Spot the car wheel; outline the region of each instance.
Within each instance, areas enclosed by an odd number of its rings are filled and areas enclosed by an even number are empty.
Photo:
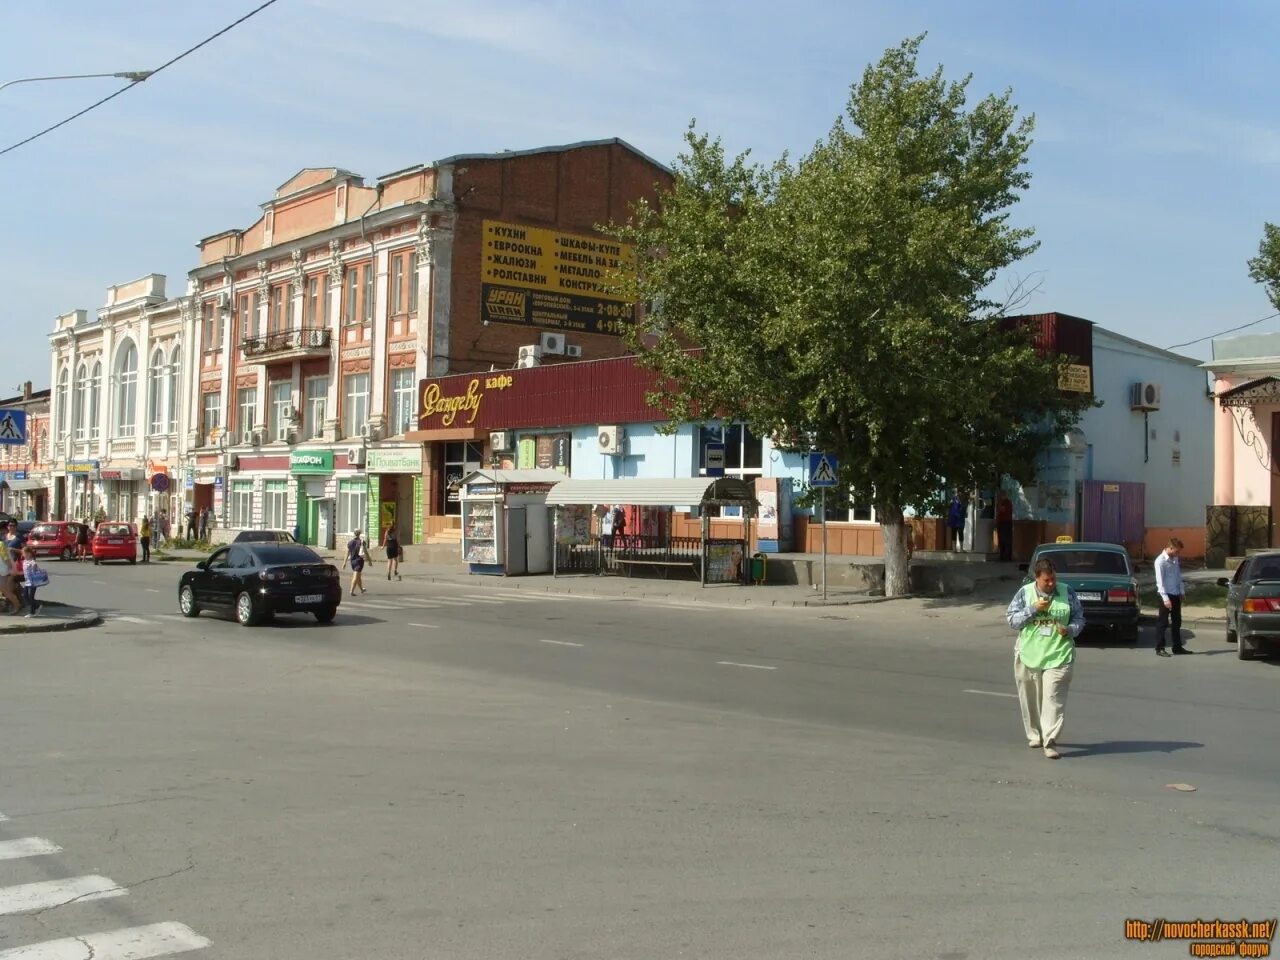
[[[129,558],[129,563],[132,564],[136,564],[136,557],[133,557]]]
[[[94,565],[99,565],[100,563],[100,559],[95,556],[93,560]]]
[[[314,611],[314,616],[319,623],[326,624],[331,623],[335,618],[337,611],[337,606],[328,606],[321,609]]]
[[[1140,635],[1140,628],[1137,624],[1131,627],[1125,627],[1121,632],[1121,636],[1122,640],[1132,645],[1138,642]]]
[[[179,605],[181,613],[187,617],[197,617],[200,611],[192,587],[188,585],[184,585],[180,590],[179,597]]]
[[[60,554],[60,560],[67,561],[74,559],[74,550],[70,547],[64,547]]]
[[[1237,634],[1237,654],[1239,660],[1247,661],[1254,659],[1254,652],[1250,644],[1244,637]]]
[[[1228,617],[1225,635],[1225,639],[1228,644],[1235,643],[1239,643],[1239,636],[1237,631],[1232,628],[1230,619]]]
[[[254,626],[260,622],[261,616],[250,594],[242,591],[238,596],[236,602],[236,619],[241,626]]]

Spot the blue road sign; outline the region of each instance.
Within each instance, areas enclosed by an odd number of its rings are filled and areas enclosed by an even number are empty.
[[[1,409],[0,414],[0,444],[18,445],[27,443],[27,423],[25,411],[6,409]]]
[[[705,475],[711,477],[723,477],[725,473],[725,444],[720,442],[706,444],[704,457]]]
[[[825,453],[809,453],[808,478],[809,486],[816,488],[838,487],[838,461],[833,457]]]

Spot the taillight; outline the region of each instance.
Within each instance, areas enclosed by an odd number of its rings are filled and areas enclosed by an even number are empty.
[[[324,570],[325,576],[331,579],[336,579],[340,578],[340,571],[335,566],[327,566]]]
[[[268,569],[260,571],[259,576],[260,580],[265,581],[280,581],[286,579],[286,575],[282,572]]]
[[[1243,601],[1243,612],[1250,613],[1267,613],[1280,611],[1280,598],[1274,597],[1266,598],[1248,598]]]
[[[1133,590],[1122,588],[1114,588],[1107,591],[1107,602],[1122,603],[1136,603],[1136,596]]]

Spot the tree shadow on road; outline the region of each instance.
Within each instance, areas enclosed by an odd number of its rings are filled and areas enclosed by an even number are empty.
[[[1192,741],[1118,740],[1120,741],[1103,741],[1091,744],[1073,744],[1059,743],[1063,758],[1074,758],[1092,756],[1145,753],[1163,753],[1170,754],[1183,749],[1202,748],[1204,744]]]

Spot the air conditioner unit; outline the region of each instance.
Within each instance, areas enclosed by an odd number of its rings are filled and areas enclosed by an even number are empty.
[[[347,448],[346,455],[349,464],[356,465],[363,465],[365,461],[365,449],[361,446],[352,446]]]
[[[296,444],[298,437],[297,431],[293,430],[286,430],[284,437],[285,442],[289,444]]]
[[[227,466],[230,471],[238,471],[240,468],[240,459],[238,455],[230,455],[227,461]]]
[[[259,446],[263,443],[264,437],[262,431],[250,431],[247,438],[249,443],[254,446]]]
[[[1134,382],[1131,387],[1130,407],[1134,410],[1152,411],[1160,408],[1161,389],[1159,383],[1147,382]]]
[[[193,430],[188,433],[188,448],[191,449],[198,447],[202,445],[202,437],[200,431],[196,430]]]
[[[513,448],[514,435],[509,431],[494,431],[490,433],[490,447],[493,452],[510,452]]]
[[[217,297],[217,305],[221,310],[229,309],[231,302],[231,295],[227,292],[220,292]]]
[[[520,369],[525,369],[534,368],[540,366],[541,362],[539,357],[532,355],[525,355],[518,358],[516,367]]]
[[[366,421],[360,428],[360,433],[362,437],[369,438],[372,433],[372,425]]]
[[[566,351],[566,343],[564,335],[559,333],[551,333],[545,332],[540,334],[539,345],[542,353],[550,355],[563,355]]]
[[[565,351],[565,356],[572,358],[581,358],[583,355],[583,348],[579,345],[570,345],[566,344]]]
[[[625,439],[625,431],[617,426],[598,426],[597,431],[597,442],[599,453],[606,455],[622,455]]]
[[[540,345],[528,345],[519,347],[517,359],[517,365],[522,367],[529,366],[536,366],[542,357],[543,350]]]

